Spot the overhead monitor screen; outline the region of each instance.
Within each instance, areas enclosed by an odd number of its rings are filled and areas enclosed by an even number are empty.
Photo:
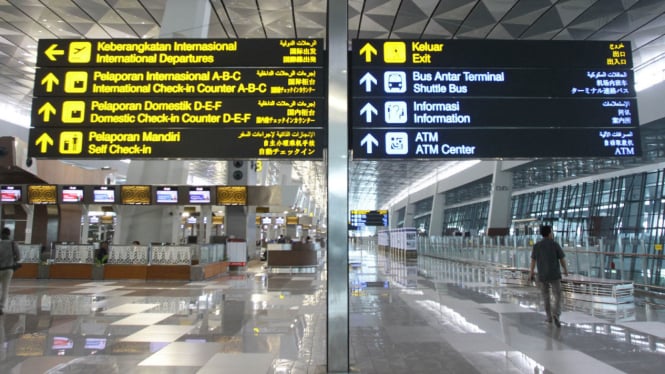
[[[66,203],[78,203],[83,201],[84,192],[83,187],[79,186],[63,186],[61,194],[61,202]]]
[[[156,203],[161,204],[178,204],[178,191],[176,187],[157,187],[156,192]]]
[[[85,339],[84,348],[87,349],[102,350],[106,348],[107,339],[105,338],[87,338]]]
[[[19,202],[21,199],[21,191],[22,191],[20,186],[1,186],[1,197],[0,202]]]
[[[207,204],[211,202],[211,193],[210,188],[206,187],[192,187],[189,191],[189,204]]]
[[[97,186],[93,191],[93,203],[115,203],[115,188],[110,186]]]
[[[68,349],[72,349],[74,345],[74,343],[72,339],[68,337],[60,336],[54,336],[53,339],[52,345],[52,349],[57,350]]]

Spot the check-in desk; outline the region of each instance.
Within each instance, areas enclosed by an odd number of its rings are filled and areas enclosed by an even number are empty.
[[[89,244],[59,244],[54,247],[52,257],[45,263],[40,262],[39,250],[40,246],[20,245],[24,265],[14,273],[17,278],[74,279],[109,280],[131,279],[146,280],[203,280],[217,276],[228,271],[228,266],[224,260],[225,254],[224,244],[174,246],[170,245],[110,245],[106,265],[95,261],[95,248]]]
[[[278,268],[285,268],[289,269],[298,268],[315,268],[318,264],[318,252],[312,243],[294,243],[292,244],[276,244],[280,248],[275,248],[274,245],[269,244],[267,249],[267,267],[271,270]]]
[[[15,271],[13,277],[18,278],[34,279],[39,278],[39,274],[41,250],[41,245],[37,244],[19,244],[19,249],[22,257],[21,261],[22,267]]]

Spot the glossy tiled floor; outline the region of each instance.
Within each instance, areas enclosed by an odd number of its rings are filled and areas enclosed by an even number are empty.
[[[52,280],[13,280],[10,304],[0,322],[0,373],[265,373],[324,373],[326,368],[325,267],[314,273],[267,273],[260,263],[252,263],[247,270],[205,282],[91,282]],[[426,257],[408,261],[377,254],[368,248],[352,247],[350,254],[350,346],[352,373],[662,373],[665,362],[665,307],[662,300],[639,298],[631,305],[566,304],[562,317],[562,329],[545,323],[536,288],[506,284],[490,270]]]
[[[546,323],[539,292],[535,287],[526,287],[507,283],[493,270],[426,257],[410,260],[378,255],[372,251],[355,249],[350,256],[353,269],[350,274],[352,286],[350,328],[353,366],[360,372],[370,373],[662,373],[665,365],[665,300],[639,298],[630,305],[607,305],[588,303],[566,303],[561,318],[563,325],[560,329]]]
[[[325,371],[325,338],[325,307],[325,283],[321,279],[321,272],[306,274],[267,274],[257,261],[245,271],[205,282],[90,282],[55,280],[12,280],[10,305],[0,320],[3,343],[0,358],[0,373],[193,373],[312,373]]]

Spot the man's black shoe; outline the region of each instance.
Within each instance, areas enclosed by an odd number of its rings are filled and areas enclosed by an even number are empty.
[[[554,319],[553,317],[554,323],[558,328],[561,327],[561,324],[558,317],[554,317]]]

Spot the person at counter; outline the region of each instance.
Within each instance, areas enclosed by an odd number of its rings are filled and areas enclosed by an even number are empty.
[[[102,264],[106,264],[108,260],[109,252],[109,243],[108,241],[104,241],[100,243],[100,246],[95,257],[96,262]]]

